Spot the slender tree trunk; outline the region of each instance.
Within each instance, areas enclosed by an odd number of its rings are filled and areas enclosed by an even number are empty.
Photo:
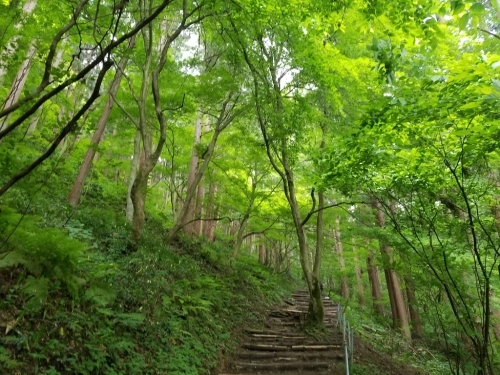
[[[197,119],[195,125],[194,140],[192,150],[189,173],[188,178],[188,191],[193,190],[193,185],[195,181],[196,174],[198,167],[199,160],[198,151],[199,153],[198,146],[201,142],[203,118],[201,112],[202,111],[198,111]],[[193,197],[186,197],[186,201],[184,203],[188,208],[187,213],[186,211],[185,216],[187,223],[182,230],[186,233],[190,236],[194,234],[193,222],[190,222],[194,219],[195,211],[195,202]]]
[[[10,107],[18,101],[27,79],[34,58],[36,53],[36,49],[33,41],[29,46],[27,54],[25,59],[22,63],[15,77],[8,95],[3,105],[0,109],[4,109]],[[10,118],[10,116],[6,116],[0,120],[0,131],[5,126]]]
[[[6,61],[10,59],[11,56],[15,54],[17,47],[17,42],[21,36],[21,30],[26,18],[33,12],[37,4],[37,0],[27,0],[23,6],[24,18],[13,27],[20,31],[18,35],[13,36],[6,44],[6,48],[3,49],[0,54],[0,86],[2,86],[4,77],[7,73],[7,69],[3,66],[7,66]],[[33,42],[30,46],[34,46]]]
[[[320,273],[321,267],[321,260],[323,241],[323,226],[324,222],[323,218],[324,198],[324,194],[321,190],[318,194],[318,210],[320,210],[317,215],[316,226],[316,246],[314,258],[313,275],[321,284],[321,277]],[[324,148],[324,139],[322,145]]]
[[[202,230],[203,222],[201,219],[203,210],[203,203],[205,192],[205,187],[201,184],[199,184],[197,189],[197,193],[196,204],[194,214],[195,218],[201,218],[193,223],[193,233],[195,236],[199,236],[202,234]]]
[[[500,305],[491,303],[492,325],[494,335],[496,340],[500,342]],[[498,234],[500,235],[500,197],[496,197],[497,204],[491,208],[493,212],[495,217],[497,229]],[[491,296],[490,301],[494,299],[494,293],[492,289],[489,289],[492,291],[490,292]],[[500,182],[496,182],[497,186],[500,186]],[[500,264],[499,266],[499,278],[500,276]]]
[[[263,54],[269,57],[263,75],[251,61],[247,52],[242,44],[245,60],[252,72],[255,90],[254,97],[258,112],[258,118],[259,124],[266,148],[267,155],[274,169],[281,176],[284,192],[291,211],[299,248],[300,262],[307,285],[310,297],[307,318],[309,324],[317,325],[323,323],[324,312],[319,280],[313,276],[309,251],[301,218],[300,207],[297,201],[293,172],[289,160],[287,139],[283,126],[285,121],[282,90],[277,75],[276,63],[279,62],[279,58],[275,59],[272,51],[268,50],[262,38],[258,38],[257,42]],[[270,139],[268,133],[268,123],[262,111],[262,103],[258,93],[258,87],[263,76],[269,77],[270,81],[265,82],[268,86],[270,94],[267,99],[271,101],[273,111],[277,116],[273,118],[274,125],[283,132],[281,137]]]
[[[252,176],[252,180],[250,196],[249,202],[244,214],[243,218],[239,224],[236,241],[233,250],[233,259],[236,259],[242,244],[244,231],[245,231],[247,222],[248,222],[251,212],[252,212],[255,200],[255,196],[257,185],[257,178],[254,176]]]
[[[131,169],[130,173],[127,193],[126,220],[132,224],[133,218],[134,208],[132,198],[131,196],[132,188],[136,178],[138,169],[141,161],[141,154],[144,155],[141,151],[141,135],[139,130],[137,130],[134,140],[134,151],[131,165]]]
[[[68,198],[69,204],[76,208],[80,198],[83,186],[97,151],[97,148],[102,139],[110,114],[114,105],[114,98],[117,94],[124,71],[128,62],[128,57],[123,57],[118,64],[118,68],[110,87],[108,98],[102,113],[99,119],[88,149],[83,162],[80,168],[71,191]],[[133,49],[135,45],[135,36],[129,40],[127,48],[129,50]]]
[[[378,315],[383,316],[384,312],[382,302],[382,290],[380,281],[380,277],[378,268],[375,264],[375,254],[373,250],[369,249],[369,252],[367,258],[367,271],[371,288],[371,293],[373,305],[374,310]],[[369,240],[368,245],[369,247]]]
[[[316,223],[316,245],[312,275],[313,291],[314,289],[314,285],[319,286],[321,285],[321,262],[323,243],[323,223],[324,195],[323,191],[318,191],[318,211]],[[324,314],[323,305],[321,299],[321,287],[319,291],[319,297],[317,291],[314,292],[310,300],[314,299],[315,301],[310,302],[309,311],[318,315],[315,318],[311,319],[312,323],[322,323]],[[324,150],[326,142],[327,128],[325,124],[321,124],[322,138],[320,146],[320,150]]]
[[[282,153],[282,157],[286,178],[286,183],[288,190],[287,198],[289,203],[298,240],[300,255],[300,262],[308,287],[310,295],[309,305],[307,319],[308,323],[314,325],[323,325],[324,311],[320,286],[320,280],[313,275],[310,264],[311,264],[309,251],[305,234],[300,214],[300,208],[296,198],[295,185],[292,171],[288,164],[288,160],[286,155]]]
[[[380,241],[380,249],[384,262],[384,274],[385,272],[387,286],[391,303],[391,307],[393,314],[393,320],[394,326],[401,329],[403,334],[408,341],[411,341],[411,333],[410,329],[402,291],[400,285],[396,272],[392,268],[393,259],[392,258],[392,248]],[[379,200],[375,204],[375,213],[377,225],[381,228],[385,228],[385,219]]]
[[[355,244],[355,238],[352,238],[352,242],[353,244],[352,248],[354,257],[355,269],[357,285],[357,288],[358,302],[360,306],[365,306],[364,289],[362,279],[362,274]]]
[[[497,309],[492,309],[492,318],[493,332],[496,339],[500,344],[500,309],[496,308]],[[491,300],[495,302],[495,295],[492,289],[491,294]],[[498,303],[493,305],[498,306]]]
[[[216,185],[212,182],[209,188],[208,196],[206,196],[206,216],[211,219],[211,218],[215,218],[216,213],[215,200],[217,189]],[[206,239],[211,240],[211,235],[212,229],[215,225],[216,221],[214,220],[207,220],[203,227],[203,234]]]
[[[167,242],[170,242],[177,237],[182,228],[187,234],[192,233],[192,228],[190,233],[190,231],[188,223],[193,211],[193,201],[197,187],[207,169],[215,149],[216,143],[222,131],[231,123],[235,116],[235,114],[230,112],[235,108],[229,108],[229,103],[233,97],[233,93],[230,93],[225,99],[214,127],[212,138],[204,154],[203,162],[199,165],[194,177],[188,185],[185,201],[179,216],[174,225],[169,232],[167,238]],[[199,122],[201,127],[201,117]],[[192,160],[191,167],[194,164]]]
[[[132,230],[132,241],[137,244],[141,238],[145,222],[145,212],[144,210],[147,192],[147,187],[149,174],[154,167],[154,165],[148,157],[142,166],[140,166],[133,184],[131,191],[131,198],[133,203]]]
[[[207,237],[209,241],[214,242],[216,238],[216,230],[218,226],[219,221],[215,220],[210,220],[209,224]],[[218,214],[219,207],[214,203],[212,207],[212,215],[215,219],[216,218]],[[214,183],[213,187],[214,191],[213,190],[214,197],[216,196],[217,192],[217,187]]]
[[[344,299],[349,299],[349,288],[347,278],[344,274],[345,272],[345,263],[343,255],[343,248],[341,240],[340,229],[340,220],[337,215],[336,222],[336,227],[334,230],[335,246],[338,259],[340,265],[341,279],[341,294]]]

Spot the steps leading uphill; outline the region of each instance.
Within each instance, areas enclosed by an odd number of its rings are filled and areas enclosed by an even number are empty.
[[[304,332],[303,327],[308,310],[309,296],[308,291],[298,291],[292,294],[292,299],[284,301],[284,305],[279,308],[270,312],[264,323],[266,328],[261,330],[251,329],[245,329],[246,336],[238,354],[224,371],[219,375],[240,374],[328,374],[332,375],[340,374],[339,364],[343,363],[343,355],[342,336],[337,327],[337,305],[327,298],[323,298],[324,310],[324,325],[329,330],[318,339],[308,335]]]

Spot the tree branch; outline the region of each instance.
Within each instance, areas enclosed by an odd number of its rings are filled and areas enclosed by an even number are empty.
[[[312,205],[311,209],[304,219],[301,223],[301,227],[303,227],[307,222],[313,214],[315,212],[316,204],[316,199],[314,193],[315,189],[314,187],[311,191],[311,196],[313,204]]]
[[[112,65],[111,60],[104,63],[103,67],[98,76],[93,92],[87,101],[66,125],[59,134],[46,151],[28,167],[14,176],[0,188],[0,197],[6,192],[16,183],[30,173],[53,153],[59,144],[69,133],[75,129],[78,121],[100,95],[99,92],[101,85],[105,75]]]
[[[479,30],[490,35],[491,36],[496,37],[494,38],[500,39],[500,36],[496,34],[485,29],[479,28]]]

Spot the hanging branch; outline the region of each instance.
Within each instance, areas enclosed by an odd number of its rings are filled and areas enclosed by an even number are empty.
[[[173,0],[164,0],[155,10],[151,15],[138,22],[133,29],[123,35],[110,43],[98,56],[77,74],[73,77],[68,79],[51,90],[41,97],[28,109],[20,116],[0,132],[0,140],[8,134],[20,125],[40,108],[43,104],[73,83],[82,79],[99,64],[107,64],[106,59],[114,49],[135,35],[143,28],[152,22]],[[50,83],[50,81],[44,81],[43,78],[41,83],[34,93],[25,97],[6,109],[0,111],[0,118],[4,117],[15,111],[24,104],[38,97],[41,93]],[[45,65],[49,65],[48,60]],[[48,72],[50,76],[50,68]]]
[[[302,221],[301,226],[303,226],[306,224],[313,214],[330,208],[341,207],[344,205],[351,205],[364,204],[368,204],[367,202],[361,201],[355,201],[351,202],[342,202],[325,206],[323,208],[314,210],[309,212],[305,219]]]
[[[82,117],[100,95],[99,93],[104,76],[113,64],[110,60],[104,62],[103,67],[98,76],[93,92],[87,101],[66,125],[59,134],[48,149],[37,159],[25,169],[14,176],[0,188],[0,197],[6,192],[16,183],[30,173],[47,159],[54,152],[61,141],[71,132],[75,130],[79,119]]]
[[[275,217],[277,218],[269,225],[264,229],[260,231],[253,231],[246,234],[241,238],[244,239],[252,235],[257,234],[263,234],[268,230],[273,227],[276,222],[278,221],[279,217]]]

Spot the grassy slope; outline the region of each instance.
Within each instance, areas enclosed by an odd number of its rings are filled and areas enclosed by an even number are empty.
[[[257,319],[262,308],[283,296],[294,285],[289,278],[273,274],[250,257],[242,257],[236,262],[230,262],[230,250],[222,244],[183,242],[170,247],[163,243],[163,230],[158,223],[149,222],[141,249],[135,254],[125,254],[129,229],[108,210],[86,208],[76,213],[64,229],[50,228],[50,220],[28,215],[0,251],[0,374],[204,374],[215,366],[223,355],[236,345],[232,338],[242,323]],[[4,206],[0,221],[0,238],[5,239],[21,217],[16,211]]]

